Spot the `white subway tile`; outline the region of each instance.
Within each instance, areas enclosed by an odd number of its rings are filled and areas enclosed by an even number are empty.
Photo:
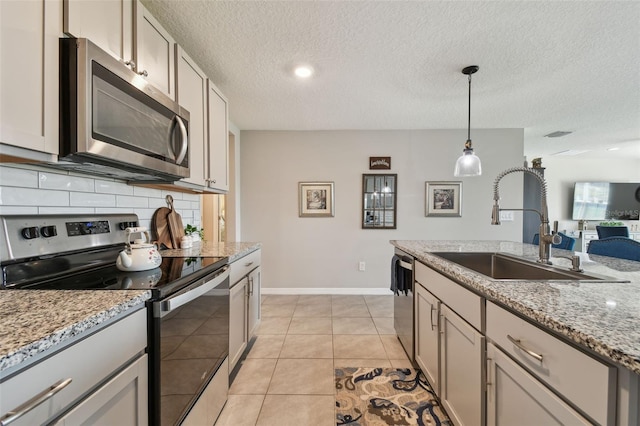
[[[164,198],[163,194],[162,193],[163,191],[158,189],[145,187],[136,186],[132,186],[133,190],[133,195],[138,196],[149,197],[160,198]]]
[[[144,208],[148,207],[148,200],[146,197],[136,196],[116,195],[116,207],[137,207]]]
[[[156,209],[134,208],[134,212],[138,217],[141,220],[151,220]]]
[[[104,193],[126,195],[134,195],[134,187],[130,186],[125,183],[117,181],[112,181],[100,179],[95,181],[95,193]]]
[[[168,205],[165,199],[163,198],[148,198],[148,207],[156,209],[162,207],[168,207]]]
[[[198,202],[193,202],[192,200],[191,205],[191,209],[196,210],[200,210],[200,204],[199,200]]]
[[[183,199],[186,200],[191,201],[195,201],[199,202],[200,200],[201,195],[200,194],[196,194],[184,193],[183,195]]]
[[[0,205],[27,206],[69,206],[69,193],[64,191],[57,191],[37,189],[13,187],[0,187]]]
[[[10,167],[4,167],[0,167],[0,183],[4,186],[14,186],[36,188],[38,187],[38,172],[36,171]]]
[[[32,206],[28,207],[22,206],[0,206],[0,215],[32,215],[38,214],[38,207]]]
[[[168,195],[171,195],[174,199],[175,200],[181,200],[185,194],[180,192],[172,191],[162,190],[162,198],[164,198]]]
[[[94,209],[89,207],[38,207],[38,214],[95,214]]]
[[[115,195],[109,194],[83,193],[77,192],[69,192],[70,198],[70,206],[80,206],[103,207],[111,207],[115,206]]]
[[[175,198],[173,204],[175,209],[180,211],[184,210],[188,210],[191,209],[191,202],[182,200],[177,200]]]
[[[94,179],[78,176],[73,176],[62,174],[47,172],[39,172],[39,187],[42,189],[47,189],[62,190],[82,192],[94,192],[95,188]]]
[[[97,214],[108,214],[112,213],[121,214],[129,214],[133,213],[133,209],[129,208],[104,207],[98,207],[94,209]]]

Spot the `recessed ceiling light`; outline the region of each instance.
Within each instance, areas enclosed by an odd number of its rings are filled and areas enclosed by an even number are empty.
[[[294,73],[297,77],[302,78],[306,78],[310,77],[313,73],[313,69],[309,66],[303,65],[304,66],[299,66],[295,68]]]
[[[620,149],[619,147],[610,147],[612,148],[608,148],[607,151],[616,151]]]
[[[556,131],[543,136],[546,137],[553,138],[562,137],[568,135],[572,133],[571,131]]]

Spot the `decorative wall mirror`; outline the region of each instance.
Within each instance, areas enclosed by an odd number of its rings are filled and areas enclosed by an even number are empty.
[[[363,194],[362,229],[396,229],[397,178],[397,174],[363,174]]]

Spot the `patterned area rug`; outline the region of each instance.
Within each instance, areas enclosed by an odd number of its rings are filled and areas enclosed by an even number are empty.
[[[336,425],[363,426],[411,425],[427,426],[436,425],[452,425],[444,411],[437,401],[434,392],[421,371],[412,369],[376,368],[343,368],[335,370],[336,402]]]

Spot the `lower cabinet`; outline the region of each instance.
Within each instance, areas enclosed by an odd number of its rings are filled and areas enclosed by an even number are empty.
[[[261,271],[260,267],[261,257],[261,250],[256,250],[231,263],[230,278],[230,307],[229,346],[229,371],[233,370],[246,348],[249,341],[256,331],[261,319]]]
[[[245,276],[238,282],[233,285],[230,290],[230,309],[229,338],[229,368],[232,369],[240,358],[246,347],[248,342],[247,305],[248,286],[249,282],[248,278]]]
[[[440,386],[440,397],[443,404],[454,424],[465,425],[478,425],[483,424],[484,415],[483,366],[484,336],[476,330],[444,304],[442,304],[440,318],[440,357],[441,363]]]
[[[147,355],[143,353],[147,345],[147,320],[146,309],[141,309],[72,344],[61,347],[49,357],[18,372],[5,380],[0,374],[0,422],[13,425],[56,424],[71,424],[146,425],[148,421],[148,370]],[[25,411],[15,422],[10,420],[12,412]],[[39,396],[45,399],[41,404],[35,404]]]
[[[440,316],[440,301],[423,287],[420,283],[416,283],[415,288],[415,320],[416,324],[415,328],[416,332],[414,337],[415,347],[415,360],[436,393],[440,396],[440,386],[439,375],[440,359],[439,342],[440,330],[439,326]]]
[[[522,426],[555,425],[569,425],[592,424],[584,418],[525,370],[513,361],[498,348],[491,343],[487,343],[487,425],[518,425]]]
[[[415,308],[415,358],[454,424],[459,425],[484,425],[484,352],[485,344],[483,335],[463,317],[455,312],[447,303],[460,307],[460,311],[468,314],[472,321],[479,322],[480,305],[484,301],[470,291],[420,263],[416,263]]]

